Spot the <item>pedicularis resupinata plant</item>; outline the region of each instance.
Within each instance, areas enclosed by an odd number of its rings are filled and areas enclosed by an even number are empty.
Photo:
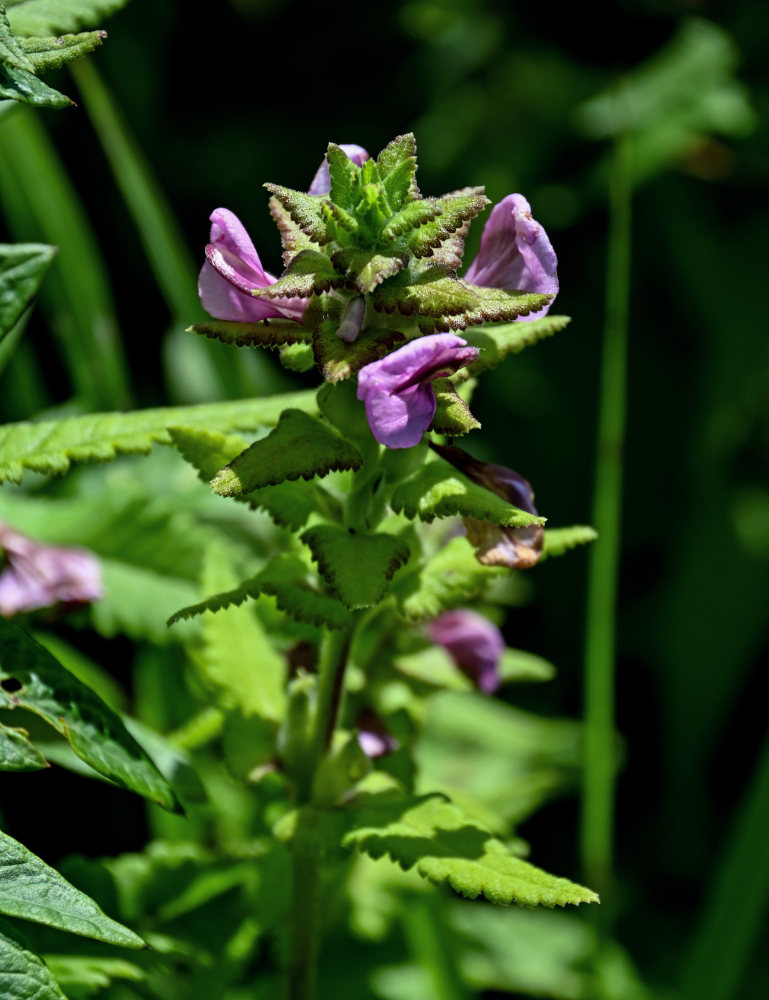
[[[0,475],[18,481],[26,469],[62,473],[72,461],[107,460],[120,452],[147,452],[154,441],[172,445],[224,503],[267,513],[277,527],[249,561],[222,543],[207,555],[204,600],[180,609],[168,623],[225,621],[245,601],[226,656],[201,668],[214,719],[199,742],[220,740],[232,774],[264,801],[271,842],[252,865],[289,857],[291,874],[277,892],[279,957],[291,1000],[315,997],[319,947],[332,902],[355,852],[391,859],[430,882],[501,905],[550,906],[596,901],[595,893],[522,860],[506,808],[484,813],[424,786],[415,759],[427,703],[441,687],[492,696],[504,681],[537,677],[533,660],[506,648],[494,603],[514,575],[595,536],[589,528],[545,529],[529,483],[513,469],[480,461],[453,442],[481,427],[471,412],[471,397],[484,372],[568,324],[548,311],[558,290],[555,253],[524,197],[513,193],[494,206],[482,234],[479,253],[459,277],[469,224],[490,204],[480,187],[427,198],[418,191],[415,137],[403,134],[373,159],[361,147],[332,144],[307,193],[268,183],[270,210],[280,233],[285,269],[278,279],[266,272],[244,227],[228,209],[215,210],[198,289],[210,320],[190,329],[240,348],[272,348],[290,371],[320,373],[321,388],[280,397],[13,425],[0,432]],[[64,736],[75,754],[98,774],[173,811],[187,805],[172,763],[180,751],[126,721],[18,626],[0,618],[0,769],[34,770],[47,762],[28,730],[8,723],[13,711],[33,712]],[[144,943],[12,838],[0,833],[0,912],[131,948]],[[1,523],[0,613],[6,618],[57,603],[98,605],[103,592],[97,569],[83,551],[42,545]],[[0,336],[16,322],[50,256],[48,247],[5,247]],[[47,1000],[63,995],[50,970],[9,923],[0,927],[0,952],[23,990],[9,995]],[[192,639],[192,659],[206,660]],[[241,565],[259,563],[244,580]]]

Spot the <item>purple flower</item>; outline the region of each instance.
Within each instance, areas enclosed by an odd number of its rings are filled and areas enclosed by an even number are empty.
[[[329,193],[330,189],[330,176],[328,162],[326,156],[322,162],[315,175],[308,191],[312,195],[324,195]],[[355,144],[340,144],[340,147],[350,160],[360,166],[369,158],[369,153],[362,147]]]
[[[365,708],[359,712],[356,722],[358,729],[358,742],[365,755],[371,758],[377,758],[393,751],[399,747],[399,742],[386,728],[383,721],[379,715],[371,709]]]
[[[300,320],[306,305],[305,299],[285,298],[272,301],[254,298],[251,293],[253,289],[264,288],[276,282],[276,278],[264,270],[259,257],[247,232],[237,217],[227,209],[219,208],[212,213],[210,242],[206,247],[206,259],[199,276],[198,289],[203,306],[209,314],[217,319],[240,322],[254,322],[273,317],[281,317]]]
[[[279,317],[300,321],[307,304],[305,299],[288,297],[272,300],[255,298],[251,291],[273,285],[277,279],[263,268],[258,254],[246,230],[235,214],[225,208],[219,208],[210,215],[211,226],[210,241],[205,250],[206,259],[199,276],[198,288],[203,308],[216,319],[239,322],[257,322],[264,319]],[[309,193],[315,195],[327,194],[331,190],[328,164],[325,157],[312,182]],[[361,146],[343,144],[342,149],[355,163],[362,164],[369,155]]]
[[[558,294],[557,259],[546,233],[542,226],[532,218],[529,202],[521,194],[510,194],[494,207],[484,228],[478,253],[464,276],[464,280],[472,284],[553,295]],[[518,318],[520,320],[532,320],[545,315],[550,308],[550,303],[540,310]]]
[[[434,334],[413,340],[381,359],[365,366],[358,373],[358,398],[365,402],[367,418],[375,439],[389,448],[408,448],[417,445],[432,421],[436,407],[435,393],[430,383],[435,379],[449,375],[478,357],[478,349],[467,345],[463,339],[453,334]]]
[[[68,604],[87,602],[99,599],[102,595],[101,569],[96,558],[84,550],[41,545],[0,523],[0,557],[5,556],[5,565],[0,568],[0,616],[9,617],[15,614],[50,606],[59,602]]]
[[[538,562],[542,553],[544,538],[544,529],[540,524],[516,528],[499,526],[490,521],[483,521],[465,517],[463,521],[468,539],[475,549],[478,560],[485,565],[506,567],[512,569],[529,569]],[[440,456],[460,470],[471,480],[519,509],[536,515],[537,511],[534,505],[534,494],[529,482],[515,471],[506,467],[476,460],[461,448],[432,444],[433,448]]]
[[[480,691],[489,695],[497,690],[501,682],[498,666],[505,647],[504,640],[498,628],[480,614],[467,609],[457,609],[443,613],[428,626],[428,634],[431,640],[445,648],[459,669],[469,677]]]

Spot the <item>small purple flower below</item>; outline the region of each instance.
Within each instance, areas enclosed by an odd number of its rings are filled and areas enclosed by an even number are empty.
[[[384,722],[378,714],[371,709],[365,708],[359,712],[356,722],[358,729],[358,742],[365,755],[371,758],[376,758],[396,750],[399,746],[399,742],[386,728]]]
[[[480,614],[467,609],[457,609],[443,613],[428,626],[429,638],[446,649],[458,668],[467,675],[481,692],[490,694],[497,690],[501,682],[499,665],[505,646],[504,640],[498,628]]]
[[[463,339],[454,334],[433,334],[413,340],[381,359],[365,366],[358,373],[358,399],[364,401],[369,425],[376,440],[392,449],[414,447],[432,422],[436,407],[436,397],[431,381],[449,375],[477,358],[479,349],[467,345]]]
[[[71,604],[89,602],[101,598],[103,593],[100,567],[97,559],[85,550],[42,545],[0,523],[0,615],[5,617],[50,606],[59,603]]]
[[[324,195],[329,193],[330,189],[330,173],[327,158],[325,157],[315,175],[308,191],[312,195]],[[362,147],[355,144],[340,144],[340,147],[350,160],[360,166],[369,158],[369,153]]]
[[[544,228],[532,218],[529,202],[521,194],[510,194],[493,208],[482,234],[479,251],[462,280],[476,285],[541,293],[555,296],[558,292],[557,259]],[[524,321],[536,319],[545,315],[550,308],[550,303],[541,310],[518,318]]]

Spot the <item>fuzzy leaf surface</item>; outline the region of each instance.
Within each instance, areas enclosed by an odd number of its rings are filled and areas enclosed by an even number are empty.
[[[292,223],[310,240],[318,245],[322,245],[328,241],[323,211],[323,205],[328,203],[327,198],[308,194],[272,184],[264,184],[267,189],[289,216]]]
[[[252,400],[150,409],[126,413],[101,413],[36,423],[8,424],[0,428],[0,483],[6,479],[20,483],[26,470],[54,474],[65,473],[73,462],[109,462],[121,453],[147,454],[155,443],[169,444],[171,440],[167,427],[178,425],[201,426],[223,431],[252,430],[275,424],[286,407],[300,408],[309,412],[316,412],[315,393],[309,391],[284,394]]]
[[[517,353],[529,346],[564,329],[570,323],[570,317],[549,314],[539,319],[530,321],[479,327],[467,330],[465,338],[469,344],[480,349],[479,358],[467,367],[472,374],[496,367],[510,354]]]
[[[598,538],[598,533],[590,526],[578,525],[564,528],[546,529],[542,558],[561,555],[578,546],[590,543]]]
[[[377,168],[388,203],[393,212],[399,211],[407,201],[418,197],[415,178],[417,167],[415,136],[411,132],[393,139],[380,153],[377,159]]]
[[[436,408],[431,427],[435,432],[453,437],[460,436],[480,427],[481,425],[472,414],[468,404],[455,390],[451,382],[446,378],[434,380],[433,385],[436,397]]]
[[[402,799],[385,793],[370,796],[370,801],[353,810],[353,827],[344,837],[343,846],[357,848],[375,858],[388,855],[406,870],[414,866],[421,876],[436,885],[449,884],[454,890],[471,899],[482,895],[492,903],[505,906],[515,903],[528,907],[541,905],[550,907],[599,901],[595,893],[566,879],[553,876],[513,855],[502,842],[478,826],[455,806],[439,796]]]
[[[552,296],[535,293],[478,286],[466,285],[477,297],[476,304],[461,315],[450,315],[440,324],[420,324],[424,330],[438,328],[456,330],[462,330],[489,322],[493,323],[510,321],[541,309],[550,302]]]
[[[395,490],[391,504],[396,513],[402,513],[411,519],[418,517],[422,520],[431,521],[436,517],[459,515],[510,527],[521,527],[533,524],[545,524],[545,519],[523,511],[507,503],[496,495],[474,483],[442,459],[427,463]]]
[[[267,319],[256,323],[245,323],[230,321],[212,320],[189,327],[190,331],[229,345],[241,346],[275,348],[285,345],[307,342],[310,335],[308,330],[299,324],[289,320]]]
[[[481,594],[487,585],[503,572],[499,567],[490,567],[480,564],[471,545],[464,535],[452,539],[415,571],[402,574],[393,589],[401,612],[408,621],[418,621],[434,618],[443,611],[464,605]]]
[[[36,73],[61,67],[68,62],[86,55],[101,45],[107,36],[105,31],[96,31],[42,38],[36,37],[20,39],[21,46],[33,64]]]
[[[12,31],[5,11],[4,4],[0,4],[0,66],[34,73],[34,66]]]
[[[0,995],[5,1000],[67,1000],[51,972],[42,960],[16,940],[12,928],[3,921],[0,925]]]
[[[214,493],[225,496],[236,496],[263,487],[301,478],[307,479],[325,475],[332,471],[359,468],[363,459],[355,446],[348,442],[330,425],[295,409],[288,409],[282,413],[275,429],[266,437],[255,442],[217,473],[211,483]]]
[[[125,5],[128,0],[45,0],[6,0],[6,8],[11,27],[18,36],[30,35],[43,36],[78,31],[83,28],[92,28]]]
[[[48,766],[44,757],[29,740],[24,730],[13,728],[0,724],[0,771],[20,772],[38,770]]]
[[[73,106],[72,100],[63,94],[50,87],[33,74],[16,68],[0,65],[0,100],[13,100],[29,104],[38,107],[64,108]]]
[[[56,248],[42,244],[0,244],[0,342],[15,324],[37,293],[42,279],[56,252]]]
[[[466,231],[467,225],[490,203],[480,189],[464,193],[460,192],[435,199],[424,199],[433,203],[437,210],[434,218],[427,221],[407,237],[405,244],[406,250],[418,258],[435,256],[433,252],[460,230]]]
[[[313,338],[313,349],[316,363],[327,381],[332,383],[348,378],[365,365],[380,359],[405,338],[399,331],[373,328],[362,332],[353,343],[347,343],[341,340],[335,332],[336,324],[323,323]]]
[[[410,553],[408,544],[396,536],[384,533],[367,534],[319,524],[307,530],[299,537],[309,548],[323,578],[332,593],[349,609],[365,608],[377,604],[387,592],[389,582],[396,570],[408,560]]]
[[[139,744],[131,737],[119,717],[93,692],[65,669],[55,658],[17,626],[0,618],[0,708],[24,708],[36,714],[66,738],[75,753],[95,770],[122,787],[140,794],[169,809],[177,808],[177,803],[172,791]]]
[[[123,947],[144,948],[144,941],[126,927],[108,917],[93,900],[70,884],[57,872],[17,841],[0,831],[0,914],[21,918]]]

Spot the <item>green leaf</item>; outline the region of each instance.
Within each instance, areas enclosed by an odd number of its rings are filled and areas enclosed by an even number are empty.
[[[442,215],[442,209],[434,199],[420,199],[409,203],[387,221],[381,233],[381,241],[386,242],[392,242]]]
[[[408,285],[401,285],[389,283],[379,287],[374,294],[373,303],[375,309],[389,313],[397,311],[406,316],[440,317],[449,316],[459,316],[467,311],[476,309],[479,304],[478,297],[469,285],[454,278],[445,276],[445,272],[435,269],[423,273],[415,283]]]
[[[389,582],[396,570],[408,560],[410,553],[408,544],[401,539],[385,533],[367,534],[320,524],[309,529],[299,537],[309,548],[322,576],[332,593],[349,609],[365,608],[379,603],[387,591]]]
[[[0,342],[14,325],[37,293],[44,274],[53,259],[56,249],[42,244],[0,244]]]
[[[329,144],[326,156],[329,168],[330,182],[330,191],[329,195],[332,201],[341,207],[349,210],[353,207],[360,182],[360,167],[346,155],[338,145],[333,142]]]
[[[34,74],[35,69],[33,64],[12,31],[5,11],[4,4],[0,3],[0,65]]]
[[[492,903],[507,906],[514,902],[523,906],[560,906],[598,901],[596,894],[566,879],[553,876],[513,855],[502,842],[478,826],[455,806],[438,796],[404,799],[387,792],[360,797],[360,803],[352,806],[353,827],[343,838],[344,847],[355,847],[375,858],[387,854],[406,870],[414,866],[421,876],[436,885],[448,884],[459,893],[472,899],[482,895]]]
[[[170,444],[169,426],[200,426],[223,431],[236,429],[251,430],[275,424],[285,407],[298,407],[309,412],[316,411],[315,392],[297,392],[250,400],[142,410],[131,413],[102,413],[37,423],[8,424],[0,428],[0,482],[8,479],[19,483],[26,470],[53,474],[66,472],[72,462],[101,462],[113,460],[119,453],[147,454],[155,443]]]
[[[367,294],[373,291],[381,282],[397,273],[408,264],[408,257],[404,254],[383,254],[375,251],[356,248],[346,248],[332,254],[333,264],[341,271],[345,272],[361,294]]]
[[[44,83],[32,73],[5,65],[0,64],[0,100],[13,100],[41,107],[63,108],[73,106],[74,102],[69,98]]]
[[[474,218],[490,203],[482,188],[471,188],[449,194],[441,198],[424,200],[431,202],[438,210],[433,220],[429,220],[408,236],[404,244],[407,250],[416,257],[433,257],[437,249],[459,231],[465,233],[470,222]]]
[[[12,728],[0,724],[0,771],[22,772],[42,769],[48,766],[44,757],[28,739],[26,731],[22,729]]]
[[[7,13],[13,31],[18,35],[47,35],[78,31],[82,28],[94,27],[100,22],[125,5],[127,0],[44,0],[6,0]]]
[[[377,166],[383,189],[388,202],[393,212],[399,211],[407,201],[419,197],[415,179],[417,167],[415,136],[411,132],[395,138],[381,151],[377,159]]]
[[[21,46],[30,59],[36,73],[50,69],[60,68],[64,64],[88,54],[101,45],[107,35],[105,31],[96,31],[42,38],[36,37],[20,39]]]
[[[75,888],[53,869],[11,837],[0,831],[0,912],[8,916],[25,919],[123,947],[141,948],[146,945],[140,937],[119,923],[106,916],[92,899]]]
[[[180,621],[200,615],[207,611],[215,612],[233,605],[240,605],[249,598],[257,598],[264,594],[274,597],[279,608],[297,620],[310,624],[332,628],[348,627],[350,623],[349,615],[337,600],[318,591],[316,587],[308,581],[308,568],[299,558],[291,556],[280,556],[275,558],[259,573],[230,590],[212,596],[201,602],[183,608],[172,615],[167,624],[172,625]]]
[[[551,556],[558,556],[578,546],[590,543],[598,538],[598,534],[592,527],[578,525],[570,527],[546,529],[545,535],[542,559]]]
[[[512,320],[543,308],[551,301],[552,296],[529,292],[470,285],[465,286],[477,296],[477,302],[462,315],[450,315],[440,324],[441,328],[459,330],[489,322],[499,322]],[[423,330],[433,329],[437,324],[419,324]]]
[[[504,572],[501,568],[484,566],[476,559],[474,550],[464,535],[452,539],[415,571],[402,574],[393,589],[403,615],[409,622],[433,618],[445,610],[465,605],[480,595],[490,582]]]
[[[249,492],[258,488],[300,478],[310,479],[316,476],[324,476],[332,471],[359,468],[363,460],[357,449],[328,424],[295,409],[288,409],[283,412],[274,430],[266,437],[258,440],[223,468],[214,478],[211,485],[214,492],[224,496],[233,496]]]
[[[540,340],[564,329],[571,321],[570,317],[549,315],[535,320],[490,326],[474,327],[466,331],[465,338],[469,344],[480,349],[480,354],[477,360],[467,367],[468,372],[473,374],[496,367],[510,354],[517,353]]]
[[[316,363],[328,382],[336,382],[348,378],[365,365],[383,357],[397,344],[405,340],[405,335],[396,330],[371,328],[362,332],[353,343],[347,343],[338,337],[336,331],[339,325],[331,320],[322,324],[313,337],[313,350]]]
[[[504,650],[499,666],[500,675],[503,682],[535,682],[548,681],[554,678],[556,673],[555,667],[545,659],[530,653],[510,648]]]
[[[139,793],[167,808],[176,809],[177,802],[170,788],[140,746],[129,734],[118,716],[87,687],[70,674],[41,646],[15,625],[0,618],[0,708],[20,708],[28,710],[39,716],[67,739],[75,753],[94,769],[122,787]]]
[[[270,212],[279,230],[282,245],[284,250],[283,255],[284,266],[289,266],[292,260],[297,253],[310,249],[319,250],[320,244],[311,239],[294,221],[290,213],[276,197],[271,197],[268,204]]]
[[[395,513],[403,513],[411,519],[416,517],[429,522],[435,518],[459,515],[508,527],[521,527],[533,524],[545,524],[545,519],[518,509],[484,488],[474,483],[444,460],[438,459],[427,463],[395,490],[391,503]]]
[[[201,673],[205,681],[217,692],[221,707],[228,709],[239,708],[246,716],[254,715],[277,722],[282,718],[285,700],[286,662],[268,638],[252,607],[233,604],[217,614],[205,614],[202,623],[202,652],[200,658]],[[201,585],[204,592],[233,588],[238,580],[216,549],[210,548],[206,555]]]
[[[45,954],[45,961],[58,983],[65,988],[78,987],[86,989],[89,993],[108,988],[114,980],[123,980],[139,982],[145,979],[145,972],[135,964],[121,959],[95,956],[55,955]]]
[[[186,426],[170,426],[168,432],[172,444],[185,460],[197,470],[199,478],[205,482],[209,482],[223,466],[246,448],[248,443],[240,435],[229,435],[202,427]]]
[[[5,1000],[66,1000],[51,972],[40,958],[19,943],[16,939],[11,928],[3,921],[0,925],[0,995]]]
[[[434,380],[433,385],[436,397],[436,409],[430,429],[438,433],[454,437],[463,435],[482,426],[472,414],[467,403],[455,390],[452,382],[447,379],[443,378]]]
[[[315,292],[325,291],[331,284],[331,278],[325,279],[316,279],[314,272],[298,273],[286,273],[273,284],[260,288],[253,289],[251,293],[255,298],[268,300],[280,298],[308,298]],[[313,251],[302,251],[307,254]]]
[[[264,185],[287,213],[292,223],[307,237],[315,244],[322,245],[329,242],[322,206],[329,203],[324,197],[311,195],[269,183]]]
[[[274,348],[289,344],[303,343],[309,340],[309,331],[300,324],[287,319],[266,319],[256,323],[245,323],[229,321],[211,320],[188,328],[190,332],[194,332],[229,345]]]
[[[311,292],[301,291],[307,285],[296,285],[300,290],[287,292],[291,295],[308,295],[312,293],[319,294],[331,288],[339,287],[345,284],[344,275],[338,273],[331,259],[321,252],[315,249],[306,249],[299,252],[292,260],[282,278],[274,284],[258,290],[258,294],[268,297],[276,297],[268,293],[284,286],[291,288],[289,278],[293,277],[305,279],[312,278]]]
[[[315,364],[314,356],[311,344],[307,343],[299,344],[288,344],[280,348],[279,353],[279,359],[284,368],[294,372],[304,373],[311,370]]]

